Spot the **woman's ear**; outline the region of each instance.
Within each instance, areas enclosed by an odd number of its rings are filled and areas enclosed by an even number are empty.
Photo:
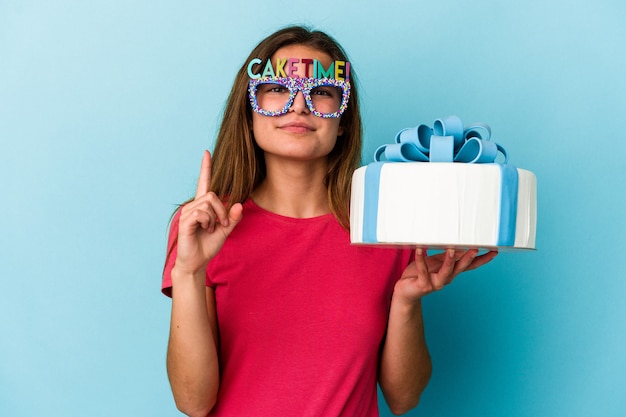
[[[344,132],[343,126],[341,125],[339,125],[337,133],[337,136],[342,136]]]

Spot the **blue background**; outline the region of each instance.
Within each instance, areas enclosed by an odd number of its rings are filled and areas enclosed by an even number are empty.
[[[366,142],[363,162],[369,162],[376,146],[392,141],[396,131],[450,114],[492,125],[495,140],[507,148],[512,163],[537,173],[539,189],[537,252],[502,254],[484,269],[464,274],[450,287],[425,299],[427,336],[434,363],[434,376],[413,416],[617,416],[626,415],[626,318],[624,262],[626,228],[624,218],[626,67],[626,4],[622,0],[568,1],[461,0],[361,2],[252,2],[76,0],[0,0],[0,319],[0,416],[176,416],[164,367],[170,303],[159,291],[168,219],[176,204],[193,194],[202,150],[212,147],[222,108],[236,70],[259,39],[288,23],[309,23],[334,35],[347,50],[360,77]]]

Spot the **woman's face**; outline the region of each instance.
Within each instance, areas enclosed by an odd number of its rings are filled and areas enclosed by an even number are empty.
[[[303,161],[324,160],[334,147],[337,139],[343,132],[340,122],[340,118],[323,118],[313,115],[307,106],[303,93],[299,90],[292,105],[284,115],[278,116],[265,116],[252,111],[252,126],[255,140],[266,156],[266,161],[270,158],[284,158]],[[290,45],[277,50],[272,57],[272,63],[276,69],[276,58],[297,58],[301,60],[305,58],[318,60],[327,68],[333,61],[330,56],[325,53],[307,46],[299,45]],[[299,77],[305,77],[305,64],[298,62],[295,74]]]

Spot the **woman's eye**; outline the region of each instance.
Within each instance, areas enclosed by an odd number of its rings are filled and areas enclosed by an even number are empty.
[[[318,88],[313,89],[311,93],[314,95],[332,97],[334,92],[331,88],[322,87],[318,87]]]
[[[286,87],[279,84],[264,84],[264,85],[261,91],[265,93],[288,93],[289,91]]]

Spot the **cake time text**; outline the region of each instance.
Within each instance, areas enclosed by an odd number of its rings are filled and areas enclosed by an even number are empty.
[[[350,75],[350,62],[338,60],[331,63],[328,68],[324,68],[323,64],[315,59],[301,58],[277,58],[275,68],[269,58],[264,65],[262,60],[258,58],[254,58],[247,64],[247,71],[248,75],[251,79],[266,78],[275,78],[288,77],[299,78],[296,74],[298,68],[296,64],[300,63],[304,64],[304,76],[308,78],[333,78],[339,80],[348,80]]]

